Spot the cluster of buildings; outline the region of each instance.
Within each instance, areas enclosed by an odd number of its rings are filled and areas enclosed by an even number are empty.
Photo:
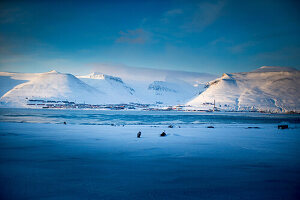
[[[164,106],[159,103],[153,104],[145,104],[130,102],[131,103],[115,104],[94,104],[78,103],[70,101],[65,100],[65,101],[46,100],[36,99],[28,99],[27,102],[27,106],[31,108],[38,108],[49,109],[47,108],[56,109],[88,109],[111,110],[134,110],[157,111],[204,111],[206,112],[221,111],[215,107],[215,103],[208,103],[206,104],[214,107],[211,109],[202,109],[204,110],[192,108],[191,106],[182,105],[170,106]]]
[[[72,108],[76,105],[75,102],[63,101],[46,100],[34,99],[29,99],[27,102],[27,106],[39,108]]]
[[[65,109],[92,109],[113,110],[129,110],[138,109],[142,110],[147,109],[149,108],[150,104],[146,104],[134,103],[133,102],[126,104],[100,104],[98,105],[82,103],[78,103],[67,101],[44,100],[38,99],[29,99],[27,102],[27,106],[31,108],[42,108],[46,109],[49,108],[53,108],[60,109],[58,108]]]

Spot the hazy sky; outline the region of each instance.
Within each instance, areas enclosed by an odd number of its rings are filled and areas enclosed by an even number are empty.
[[[135,1],[53,1],[8,1],[2,0],[0,4],[0,71],[30,72],[42,72],[54,69],[63,72],[83,74],[93,71],[93,65],[123,65],[127,66],[190,71],[218,74],[225,72],[233,72],[250,71],[264,65],[288,66],[300,69],[300,4],[295,1],[266,1],[262,0],[240,1],[223,0],[217,1],[147,1],[143,0]]]

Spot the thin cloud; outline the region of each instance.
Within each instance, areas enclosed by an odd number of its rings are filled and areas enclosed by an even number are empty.
[[[171,17],[172,16],[178,15],[183,13],[182,9],[174,9],[167,11],[165,14],[165,16]]]
[[[218,18],[225,4],[224,1],[220,1],[216,3],[205,2],[198,4],[191,18],[191,21],[184,25],[183,26],[182,28],[186,29],[188,31],[193,32],[198,31],[202,31],[208,26],[214,23]]]
[[[288,47],[283,47],[283,48],[272,51],[260,53],[255,56],[255,60],[258,61],[267,61],[278,62],[282,61],[286,62],[291,61],[295,59],[299,58],[300,52],[300,48],[296,46],[286,46]]]
[[[181,9],[171,9],[173,10],[169,10],[163,14],[163,18],[162,16],[161,21],[162,22],[166,24],[170,22],[170,19],[172,19],[177,16],[182,14],[183,12],[183,10]]]
[[[256,45],[258,43],[251,41],[247,42],[239,44],[238,44],[229,48],[229,50],[233,53],[241,53],[243,52],[248,48]]]
[[[219,38],[218,38],[214,40],[209,44],[214,45],[216,45],[220,43],[230,43],[231,41],[226,39],[223,37]]]
[[[121,35],[120,37],[116,39],[116,42],[119,43],[139,44],[143,44],[150,40],[150,33],[145,31],[144,29],[136,29],[134,30],[122,31],[121,30],[119,34]]]
[[[298,30],[285,30],[283,31],[277,32],[273,32],[265,34],[263,34],[257,35],[253,38],[258,41],[265,40],[276,39],[284,37],[296,36],[299,35],[300,31]]]

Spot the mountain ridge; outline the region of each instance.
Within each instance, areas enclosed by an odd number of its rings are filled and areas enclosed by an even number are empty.
[[[300,93],[299,89],[300,81],[300,71],[292,68],[287,68],[286,70],[282,67],[263,67],[251,72],[233,73],[225,74],[221,77],[209,82],[205,91],[197,97],[185,104],[187,105],[203,109],[207,107],[208,103],[217,102],[217,107],[222,110],[243,111],[266,111],[275,112],[300,111]]]

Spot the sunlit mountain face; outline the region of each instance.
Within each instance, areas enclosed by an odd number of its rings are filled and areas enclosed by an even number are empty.
[[[60,73],[54,70],[46,73],[37,73],[29,74],[0,72],[0,78],[3,93],[1,99],[1,106],[6,107],[44,107],[48,105],[52,105],[54,100],[57,105],[61,106],[62,101],[81,103],[91,105],[125,104],[128,105],[132,103],[139,104],[149,104],[153,106],[176,106],[181,105],[180,108],[184,110],[209,110],[214,109],[226,111],[253,111],[276,112],[299,112],[300,108],[299,86],[300,75],[299,70],[292,68],[264,66],[251,72],[235,73],[224,73],[220,78],[212,79],[210,75],[191,82],[186,82],[178,77],[171,78],[172,72],[164,81],[156,80],[154,75],[152,83],[148,80],[142,81],[137,76],[137,80],[128,80],[125,82],[119,77],[112,76],[96,72],[87,75],[75,76],[70,74]],[[43,102],[32,103],[38,100]],[[203,82],[207,79],[211,81]],[[47,104],[44,102],[51,101]],[[157,73],[161,72],[157,69]]]

